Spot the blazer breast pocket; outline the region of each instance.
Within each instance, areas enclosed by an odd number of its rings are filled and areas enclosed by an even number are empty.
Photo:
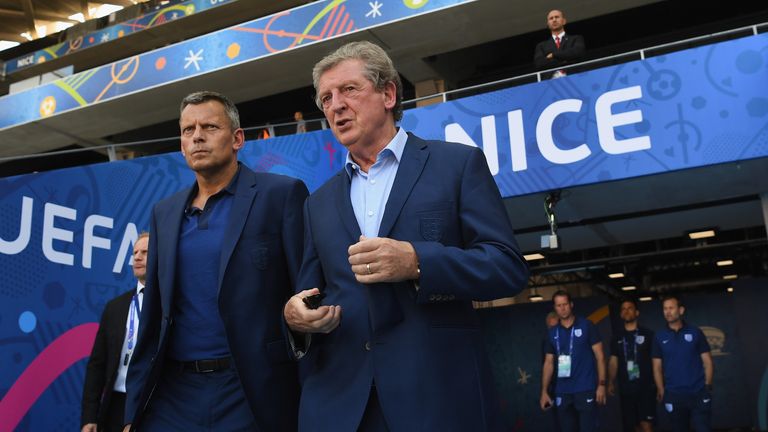
[[[420,234],[424,240],[438,242],[443,238],[446,228],[450,222],[451,215],[453,206],[453,202],[442,202],[440,203],[432,203],[428,205],[420,206],[420,209],[416,212],[419,223],[418,227]]]

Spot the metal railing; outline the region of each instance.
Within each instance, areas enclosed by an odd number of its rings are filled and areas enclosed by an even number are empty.
[[[701,45],[716,39],[741,37],[749,35],[756,35],[763,32],[768,31],[768,22],[751,25],[689,38],[681,40],[594,59],[559,67],[515,76],[494,81],[433,94],[408,100],[402,103],[404,108],[415,107],[420,102],[434,99],[439,97],[444,102],[455,99],[457,95],[472,93],[500,86],[513,87],[516,81],[533,82],[540,82],[558,70],[592,70],[608,63],[621,63],[653,57],[655,53],[661,54],[676,51],[676,47],[695,44]],[[0,157],[0,163],[18,160],[46,157],[88,151],[105,151],[111,160],[116,160],[117,149],[137,147],[171,141],[178,142],[179,136],[86,147],[82,148],[62,150],[44,153],[4,157]],[[293,133],[277,134],[277,128],[295,128],[298,122],[285,122],[283,123],[269,123],[243,128],[246,133],[246,137],[257,138],[253,134],[266,130],[270,137],[290,135]],[[306,124],[319,123],[321,129],[327,129],[327,122],[323,119],[305,119]]]

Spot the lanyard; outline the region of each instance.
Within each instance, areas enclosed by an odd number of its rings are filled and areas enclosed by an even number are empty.
[[[573,352],[573,344],[574,334],[575,322],[574,324],[571,328],[569,351],[568,356],[571,356]],[[561,350],[560,351],[559,335],[560,325],[556,330],[555,338],[557,351],[557,355],[560,356]]]
[[[124,365],[128,366],[127,365],[133,350],[136,330],[135,325],[135,320],[140,312],[141,308],[138,301],[138,294],[134,294],[132,298],[132,306],[129,313],[129,320],[128,337],[127,352],[124,359]]]
[[[634,352],[632,360],[635,361],[637,360],[637,337],[640,331],[636,330],[635,331],[635,336],[633,342],[633,352]],[[627,348],[628,340],[625,335],[624,338],[624,342],[623,346],[624,356],[625,362],[630,360],[629,359],[627,355]]]

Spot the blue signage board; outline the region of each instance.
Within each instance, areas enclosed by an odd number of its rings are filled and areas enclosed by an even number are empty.
[[[44,85],[0,98],[0,130],[40,119],[162,85],[275,54],[309,44],[319,43],[331,38],[473,1],[469,0],[400,0],[384,2],[363,0],[323,0],[278,13],[152,51],[78,73]]]
[[[401,123],[407,129],[423,137],[459,142],[482,147],[503,196],[513,196],[732,161],[768,156],[768,33],[590,71],[562,78],[516,87],[407,111]]]
[[[235,0],[190,0],[161,7],[136,18],[125,21],[87,34],[7,61],[4,66],[6,75],[10,75],[20,70],[74,53],[94,46],[109,42],[140,31],[160,25],[234,1]]]

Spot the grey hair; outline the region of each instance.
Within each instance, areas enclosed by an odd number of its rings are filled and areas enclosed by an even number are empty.
[[[315,102],[322,111],[319,94],[317,94],[320,78],[325,72],[346,60],[361,60],[364,64],[364,75],[374,86],[377,91],[382,91],[389,82],[393,82],[396,87],[396,96],[395,105],[392,110],[395,122],[402,118],[403,111],[402,104],[402,81],[390,58],[382,48],[368,41],[359,41],[346,44],[322,59],[315,65],[312,72],[314,89],[316,93]]]
[[[233,131],[239,129],[240,127],[239,111],[232,101],[221,93],[210,91],[199,91],[187,95],[182,101],[180,107],[180,114],[189,105],[198,105],[213,100],[221,103],[224,107],[226,115],[229,119],[231,128]]]

